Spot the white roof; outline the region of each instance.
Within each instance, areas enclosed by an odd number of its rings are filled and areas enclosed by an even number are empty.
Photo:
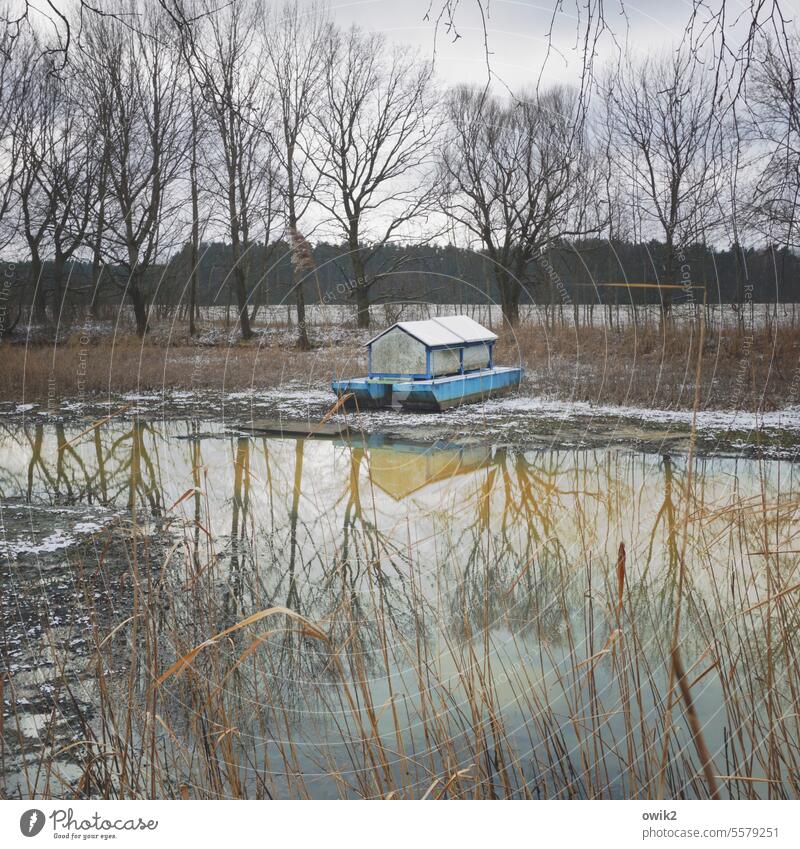
[[[397,326],[424,344],[429,347],[444,346],[448,345],[455,346],[471,343],[495,341],[498,336],[467,316],[463,315],[440,317],[424,320],[399,322],[377,335],[366,344],[371,344]]]

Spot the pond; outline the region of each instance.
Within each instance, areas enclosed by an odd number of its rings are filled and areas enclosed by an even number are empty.
[[[427,441],[358,433],[336,438],[293,439],[238,434],[217,420],[116,420],[100,423],[8,422],[0,438],[3,693],[2,774],[7,795],[195,797],[707,797],[793,797],[800,788],[798,632],[799,471],[789,461],[635,452],[616,447],[518,449],[479,440]]]

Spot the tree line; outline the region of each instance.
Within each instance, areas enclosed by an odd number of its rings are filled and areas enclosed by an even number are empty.
[[[375,282],[370,288],[370,305],[429,302],[439,304],[481,304],[501,302],[491,262],[485,253],[453,245],[389,243],[373,251],[366,265],[366,274]],[[610,286],[624,279],[635,282],[654,279],[668,263],[664,243],[656,241],[640,244],[597,238],[553,245],[548,252],[549,261],[571,302],[578,304],[662,304],[663,293],[657,288]],[[709,304],[741,305],[745,299],[736,272],[743,260],[749,270],[751,290],[747,300],[762,304],[800,303],[800,256],[788,249],[775,247],[719,248],[697,244],[685,250],[698,286],[706,289]],[[232,307],[232,291],[228,282],[233,268],[232,245],[222,242],[201,243],[197,259],[187,243],[166,261],[152,264],[146,284],[161,316],[183,315],[189,320],[186,281],[196,272],[195,306]],[[249,294],[251,318],[257,317],[260,306],[294,306],[292,252],[290,243],[278,239],[271,244],[253,244],[245,284]],[[304,286],[314,303],[353,306],[348,245],[318,241],[311,247],[314,275]],[[61,321],[76,322],[85,314],[86,296],[92,281],[92,263],[87,260],[71,260],[61,307]],[[563,300],[550,277],[542,272],[521,292],[520,305],[563,305]],[[106,285],[99,292],[95,310],[101,316],[115,315],[125,296],[121,287]],[[0,263],[0,273],[10,268],[20,298],[31,297],[29,262]],[[54,292],[54,262],[46,261],[40,274],[45,293]],[[672,303],[703,302],[702,290],[675,294]],[[127,271],[106,265],[104,275],[124,281]]]
[[[93,316],[104,301],[129,304],[140,336],[146,335],[152,306],[159,301],[183,304],[192,335],[200,303],[233,303],[242,338],[249,338],[260,304],[289,301],[296,313],[299,347],[309,347],[305,301],[353,304],[358,326],[369,326],[371,305],[394,298],[454,302],[496,299],[507,321],[516,322],[524,302],[587,303],[608,283],[651,283],[652,290],[605,293],[605,301],[661,302],[664,313],[702,287],[711,301],[793,301],[797,295],[797,198],[800,191],[800,116],[796,83],[800,40],[792,31],[781,40],[756,32],[744,85],[722,85],[716,53],[686,42],[643,56],[631,51],[576,86],[532,84],[518,91],[441,84],[432,60],[377,33],[336,25],[322,2],[267,5],[256,1],[171,3],[121,0],[99,12],[82,3],[64,15],[72,43],[68,53],[45,26],[24,26],[7,11],[0,47],[0,248],[10,264],[16,302],[38,323],[53,323],[78,302]],[[14,326],[6,307],[0,335]]]

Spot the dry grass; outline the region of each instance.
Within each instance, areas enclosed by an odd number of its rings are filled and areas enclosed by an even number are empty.
[[[574,400],[658,408],[691,408],[694,402],[699,333],[696,328],[685,325],[664,329],[654,326],[643,330],[632,327],[611,331],[601,327],[558,327],[546,330],[541,327],[520,327],[514,340],[502,336],[497,359],[505,363],[520,361],[526,366],[526,385],[533,392]],[[762,329],[748,337],[735,330],[707,331],[702,358],[699,387],[701,408],[776,409],[791,403],[796,404],[800,361],[800,336],[789,327],[775,331]]]
[[[50,397],[66,400],[84,394],[170,389],[235,391],[251,388],[273,388],[289,381],[323,389],[334,376],[349,376],[365,372],[366,360],[359,335],[345,329],[342,340],[323,342],[310,352],[299,352],[291,343],[292,331],[286,330],[265,341],[201,347],[189,344],[185,337],[170,339],[157,332],[143,344],[135,335],[122,333],[114,338],[100,337],[84,348],[77,333],[60,345],[1,346],[0,401],[43,401]],[[496,360],[500,364],[523,364],[527,371],[522,391],[567,399],[658,408],[690,408],[694,401],[698,335],[696,327],[687,325],[609,330],[603,327],[553,327],[529,323],[520,325],[514,333],[501,331]],[[800,383],[800,335],[787,326],[776,330],[762,328],[749,337],[735,330],[707,331],[701,366],[700,408],[774,409],[796,402]],[[317,328],[317,337],[325,339],[331,328]]]
[[[84,349],[78,343],[67,343],[58,347],[5,345],[0,349],[3,365],[0,375],[0,400],[42,402],[49,398],[72,399],[81,395],[169,389],[198,390],[206,389],[236,391],[251,388],[271,388],[289,381],[302,381],[314,386],[328,384],[333,376],[365,365],[363,354],[357,347],[337,345],[302,352],[292,347],[238,344],[234,346],[202,347],[184,344],[170,346],[140,342],[134,335],[118,336],[113,345],[105,339]]]

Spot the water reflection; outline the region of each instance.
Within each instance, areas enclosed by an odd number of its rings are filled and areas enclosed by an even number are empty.
[[[682,647],[690,665],[736,650],[730,634],[744,627],[736,613],[763,602],[771,580],[787,587],[797,567],[797,473],[791,463],[709,458],[698,462],[688,503],[686,458],[638,454],[608,449],[516,452],[484,445],[399,442],[380,437],[325,440],[244,436],[227,433],[215,422],[108,421],[88,430],[59,423],[6,427],[0,436],[0,491],[6,556],[3,642],[16,706],[6,706],[4,741],[24,779],[15,779],[22,793],[44,786],[31,774],[50,714],[61,716],[61,727],[47,738],[51,754],[74,736],[95,702],[96,657],[85,639],[90,622],[109,635],[145,603],[153,630],[135,635],[121,629],[119,669],[126,674],[130,644],[157,646],[157,669],[140,660],[129,685],[145,698],[150,680],[176,656],[256,612],[279,604],[322,626],[335,646],[359,697],[378,705],[369,734],[405,732],[394,742],[398,749],[426,748],[420,693],[428,676],[451,684],[438,709],[450,711],[468,749],[470,678],[476,668],[490,680],[493,701],[481,709],[503,711],[514,743],[532,754],[514,775],[513,787],[551,787],[554,765],[537,763],[539,747],[581,751],[580,727],[594,727],[615,761],[574,781],[576,796],[603,782],[619,796],[637,792],[636,781],[619,765],[631,723],[644,727],[661,713],[676,571],[682,552],[688,567]],[[297,776],[343,768],[336,747],[320,755],[318,742],[341,734],[361,740],[363,719],[333,683],[336,671],[329,646],[286,627],[251,645],[233,642],[221,698],[235,691],[238,714],[229,757],[248,751],[254,771],[267,771],[270,752],[294,763],[295,778],[283,777],[286,794],[310,792]],[[714,751],[731,747],[730,715],[720,710],[725,684],[709,674],[695,695]],[[624,623],[637,645],[603,649],[615,622],[615,566],[620,541],[627,546]],[[95,509],[94,530],[58,552],[36,547],[58,525],[67,535],[86,519],[75,507]],[[634,649],[645,661],[640,703],[632,702],[614,669]],[[188,736],[205,713],[186,710],[189,684],[175,682],[168,694]],[[767,647],[764,635],[755,627],[742,663],[755,667]],[[59,682],[71,679],[84,713],[75,711]],[[596,658],[587,691],[575,660]],[[19,742],[20,723],[33,722],[25,753]],[[319,780],[318,794],[343,792],[331,779]],[[242,788],[243,778],[218,775],[219,786]],[[643,730],[644,745],[658,749],[654,730]],[[59,764],[63,783],[76,780],[68,764]],[[23,535],[33,543],[24,551],[12,543]],[[278,703],[282,713],[266,715],[263,705]],[[752,758],[752,742],[734,756]],[[203,725],[203,740],[221,732]],[[429,769],[443,766],[438,749]],[[255,757],[247,747],[266,740]],[[790,553],[759,556],[764,549]]]

